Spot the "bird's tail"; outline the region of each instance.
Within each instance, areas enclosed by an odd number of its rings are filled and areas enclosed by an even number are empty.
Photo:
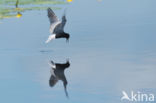
[[[56,35],[50,35],[46,41],[45,43],[49,43],[51,40],[55,39]]]

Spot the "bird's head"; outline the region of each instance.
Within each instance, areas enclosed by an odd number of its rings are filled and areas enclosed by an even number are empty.
[[[69,41],[70,36],[67,32],[65,38],[66,36],[66,42],[70,42]]]

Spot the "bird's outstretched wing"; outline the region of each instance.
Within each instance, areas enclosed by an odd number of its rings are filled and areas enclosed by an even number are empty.
[[[51,8],[48,8],[47,11],[48,11],[48,15],[50,23],[51,24],[58,22],[59,20]]]
[[[60,24],[58,24],[54,30],[54,33],[60,33],[64,32],[64,28],[67,21],[66,19],[65,12],[63,16],[62,15],[62,20]]]
[[[63,30],[67,20],[66,19],[65,13],[62,17],[61,27]]]

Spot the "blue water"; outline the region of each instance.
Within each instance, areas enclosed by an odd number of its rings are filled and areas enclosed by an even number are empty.
[[[67,8],[67,24],[64,30],[72,36],[67,44],[65,39],[61,39],[53,41],[48,44],[44,44],[49,35],[49,22],[46,9],[41,11],[35,10],[23,12],[21,18],[12,18],[0,20],[0,62],[1,66],[0,73],[0,102],[3,103],[78,103],[121,103],[120,99],[122,95],[122,91],[147,91],[156,95],[156,75],[155,77],[156,69],[156,34],[156,11],[155,0],[103,0],[100,2],[96,0],[75,0],[69,4],[55,5],[55,7],[59,7],[62,9],[54,10],[56,14],[60,19],[66,7]],[[68,59],[69,59],[71,66],[64,71],[68,82],[67,88],[69,96],[69,100],[65,95],[62,82],[60,80],[52,89],[49,85],[50,71],[49,61],[52,60],[58,63],[64,63]]]

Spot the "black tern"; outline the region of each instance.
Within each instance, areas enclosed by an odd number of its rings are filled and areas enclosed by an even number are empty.
[[[49,37],[46,42],[47,43],[54,39],[62,38],[66,38],[67,43],[70,37],[70,35],[69,34],[64,32],[64,27],[66,23],[67,20],[66,19],[65,12],[64,15],[62,17],[62,21],[59,20],[51,8],[49,8],[47,9],[48,13],[48,17],[50,22],[50,31],[51,35]]]
[[[67,85],[67,80],[64,73],[64,70],[70,66],[70,64],[68,60],[67,61],[67,62],[63,64],[59,63],[55,63],[52,61],[50,61],[50,65],[52,69],[51,70],[51,76],[49,82],[50,87],[52,87],[60,80],[63,82],[65,93],[68,98]]]

